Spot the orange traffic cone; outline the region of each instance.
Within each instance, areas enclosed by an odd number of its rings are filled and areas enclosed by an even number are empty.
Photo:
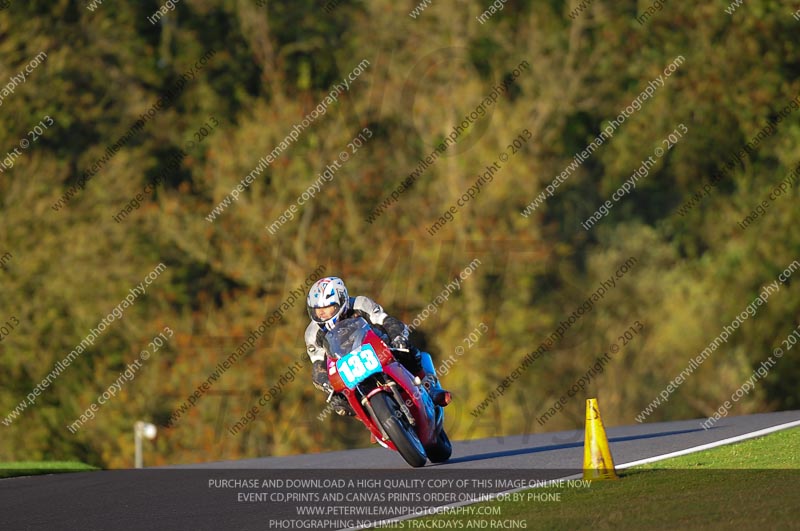
[[[607,438],[599,410],[596,398],[586,399],[586,416],[583,479],[589,480],[612,479],[618,479],[609,447]]]

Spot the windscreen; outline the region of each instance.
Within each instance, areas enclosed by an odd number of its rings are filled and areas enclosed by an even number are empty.
[[[335,358],[339,358],[358,348],[363,342],[365,335],[371,328],[367,322],[361,317],[357,317],[340,321],[332,330],[328,331],[325,337],[329,354]]]

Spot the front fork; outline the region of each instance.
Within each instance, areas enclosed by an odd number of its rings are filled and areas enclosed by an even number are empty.
[[[396,382],[390,381],[387,385],[390,389],[395,399],[401,410],[410,424],[410,425],[415,426],[417,422],[408,408],[399,391]]]
[[[361,400],[361,404],[364,409],[370,417],[374,425],[376,425],[381,434],[383,441],[390,440],[389,436],[382,424],[377,417],[372,406],[369,401],[369,398],[374,394],[370,394],[364,396]]]
[[[392,381],[386,383],[378,382],[378,386],[370,392],[364,395],[360,401],[363,408],[368,414],[373,422],[378,428],[384,440],[389,440],[389,437],[383,426],[379,421],[369,401],[370,398],[380,392],[386,392],[387,388],[395,400],[403,414],[411,426],[416,426],[416,420],[403,399],[398,389],[396,382]]]

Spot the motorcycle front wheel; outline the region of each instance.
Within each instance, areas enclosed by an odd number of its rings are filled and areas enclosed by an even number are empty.
[[[393,398],[386,393],[382,392],[375,395],[370,399],[370,403],[376,416],[391,440],[404,460],[413,467],[423,467],[427,460],[427,455],[415,431]]]
[[[447,461],[451,457],[452,451],[452,445],[442,425],[442,427],[435,445],[426,449],[426,454],[432,463],[439,463]]]

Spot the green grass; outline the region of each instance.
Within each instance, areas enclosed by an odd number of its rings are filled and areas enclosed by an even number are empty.
[[[539,493],[558,493],[558,500],[517,502],[506,501],[477,504],[473,506],[500,506],[501,515],[486,516],[440,515],[426,518],[419,522],[406,521],[385,529],[477,528],[475,521],[487,521],[488,529],[502,528],[502,522],[515,521],[515,528],[556,530],[597,529],[642,529],[651,530],[696,529],[725,529],[770,531],[774,529],[800,529],[800,518],[797,513],[800,502],[800,457],[800,428],[779,432],[763,437],[621,471],[619,480],[595,481],[587,488],[552,488],[524,491],[525,495]]]
[[[754,439],[701,452],[690,454],[651,464],[641,466],[631,470],[639,471],[657,469],[689,469],[693,470],[714,469],[800,469],[800,457],[797,452],[800,447],[800,428],[795,428],[778,432]]]
[[[0,462],[0,478],[45,474],[90,471],[99,469],[90,465],[79,462],[69,461],[56,461],[46,462],[22,461],[20,462]]]

